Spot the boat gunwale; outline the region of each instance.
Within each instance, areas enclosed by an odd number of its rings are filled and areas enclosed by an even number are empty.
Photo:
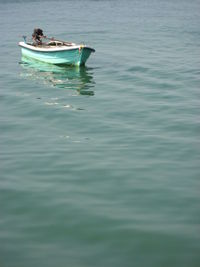
[[[18,45],[23,48],[31,50],[35,52],[42,52],[47,53],[60,52],[73,50],[82,49],[88,49],[92,51],[93,52],[95,52],[95,49],[92,48],[84,45],[75,45],[77,44],[70,46],[63,46],[65,45],[58,47],[47,47],[49,48],[36,47],[32,45],[28,44],[24,42],[19,42],[19,44]]]

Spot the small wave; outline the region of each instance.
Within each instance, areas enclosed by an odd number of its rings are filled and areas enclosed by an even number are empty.
[[[127,71],[134,72],[146,72],[150,69],[149,68],[140,66],[132,66],[134,67],[130,67]]]
[[[50,106],[54,105],[58,105],[60,103],[56,102],[45,102],[45,105],[50,105]]]

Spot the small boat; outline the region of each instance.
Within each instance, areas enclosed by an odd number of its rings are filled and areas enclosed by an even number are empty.
[[[53,39],[47,43],[43,43],[39,45],[34,45],[36,44],[26,42],[26,40],[19,42],[19,46],[21,47],[22,56],[28,57],[33,59],[52,64],[63,65],[75,65],[80,66],[85,64],[91,53],[95,52],[95,49],[94,49],[83,44],[78,45],[78,44],[63,41],[55,40]]]

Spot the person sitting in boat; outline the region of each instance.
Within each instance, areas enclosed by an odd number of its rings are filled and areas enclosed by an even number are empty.
[[[33,44],[36,45],[42,45],[42,40],[40,39],[45,38],[47,37],[45,35],[44,37],[43,31],[42,29],[36,28],[35,27],[33,34],[32,33]]]

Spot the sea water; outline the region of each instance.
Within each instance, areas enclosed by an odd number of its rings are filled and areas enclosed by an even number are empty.
[[[200,267],[200,215],[199,210],[200,196],[199,192],[200,180],[200,107],[200,0],[194,0],[120,0],[28,1],[0,0],[0,30],[1,34],[0,53],[0,249],[0,267],[170,267]],[[25,34],[29,40],[35,27],[42,28],[45,35],[78,43],[84,43],[96,49],[83,68],[52,66],[22,58],[18,43]]]

